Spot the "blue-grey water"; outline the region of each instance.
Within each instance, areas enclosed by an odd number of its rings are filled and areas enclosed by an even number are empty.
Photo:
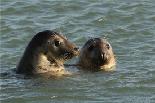
[[[0,0],[0,70],[1,74],[0,81],[0,99],[1,103],[155,103],[155,0]],[[116,72],[107,73],[100,72],[90,73],[77,73],[76,75],[53,79],[54,78],[49,79],[40,77],[34,78],[25,78],[27,79],[17,77],[12,71],[16,66],[22,55],[27,44],[35,34],[46,29],[55,30],[66,35],[66,37],[80,47],[91,37],[106,37],[111,44],[115,53],[117,60]],[[72,63],[76,62],[77,58],[74,58],[66,63]],[[76,73],[76,67],[67,68],[65,69],[74,70]]]

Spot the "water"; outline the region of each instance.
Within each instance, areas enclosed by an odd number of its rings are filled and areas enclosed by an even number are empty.
[[[155,0],[80,0],[9,0],[1,0],[1,14],[0,47],[0,56],[1,60],[0,65],[0,72],[4,74],[0,78],[1,91],[0,96],[1,103],[74,103],[114,103],[155,103],[155,29]],[[97,73],[81,73],[76,75],[54,79],[53,78],[49,79],[40,77],[36,78],[26,78],[28,79],[19,78],[12,73],[8,75],[4,72],[10,72],[15,67],[23,53],[24,49],[31,38],[38,32],[47,29],[55,30],[66,35],[68,39],[75,43],[80,47],[91,37],[106,37],[113,47],[117,60],[117,64],[116,71],[111,73],[95,72]],[[68,61],[68,63],[76,62],[77,58],[71,60],[73,61]],[[78,68],[71,67],[72,71]]]

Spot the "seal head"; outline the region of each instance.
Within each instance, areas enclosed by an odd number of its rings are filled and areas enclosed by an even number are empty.
[[[78,64],[82,67],[81,68],[88,70],[95,71],[103,70],[106,71],[110,71],[114,69],[112,68],[115,64],[115,59],[113,51],[111,46],[109,42],[105,39],[98,38],[94,38],[89,40],[88,40],[82,48],[81,50]]]
[[[79,51],[77,47],[66,38],[62,35],[56,32],[48,30],[46,30],[36,34],[29,43],[25,50],[25,51],[17,67],[17,73],[27,74],[31,74],[48,72],[53,71],[55,72],[59,70],[59,71],[63,71],[64,69],[63,65],[65,61],[72,58],[73,57],[78,55],[79,53]]]

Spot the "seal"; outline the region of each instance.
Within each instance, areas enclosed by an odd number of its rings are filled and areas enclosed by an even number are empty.
[[[63,65],[65,61],[72,58],[73,57],[78,55],[79,53],[79,51],[77,47],[66,38],[62,35],[56,32],[48,30],[46,30],[36,34],[29,43],[25,50],[25,51],[18,65],[17,64],[17,68],[16,72],[19,74],[24,74],[29,75],[43,73],[47,73],[53,75],[59,75],[63,74],[68,73],[64,68],[64,65]]]
[[[81,67],[80,68],[84,70],[97,71],[103,70],[104,71],[113,71],[114,69],[113,67],[116,65],[115,58],[112,48],[112,47],[109,42],[105,39],[97,38],[93,38],[89,40],[84,44],[84,45],[81,50],[80,53],[79,59],[77,65]]]

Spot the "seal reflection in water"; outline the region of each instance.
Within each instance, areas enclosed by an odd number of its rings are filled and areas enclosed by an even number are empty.
[[[88,40],[82,48],[80,54],[78,64],[79,65],[81,69],[93,71],[97,71],[101,70],[106,71],[111,71],[115,69],[113,68],[115,65],[116,64],[114,54],[111,46],[107,40],[105,39],[98,38],[94,38],[89,40]]]
[[[27,75],[42,73],[46,73],[54,75],[59,75],[67,73],[64,69],[64,67],[63,65],[66,60],[70,59],[74,56],[77,56],[79,52],[77,47],[72,43],[68,41],[65,37],[56,32],[48,30],[45,30],[47,31],[40,32],[34,36],[26,48],[22,58],[21,59],[18,66],[17,67],[17,73],[24,74],[29,74]]]

